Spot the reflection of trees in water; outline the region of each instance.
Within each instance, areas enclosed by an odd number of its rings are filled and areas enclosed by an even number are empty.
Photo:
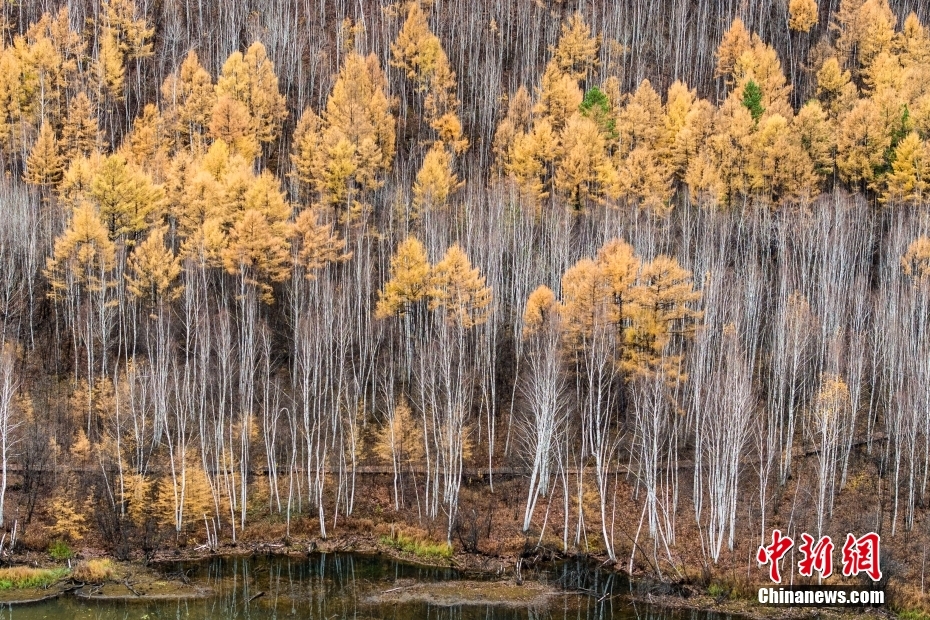
[[[217,558],[205,563],[178,564],[173,570],[174,574],[185,572],[192,581],[210,586],[215,592],[213,597],[199,601],[180,602],[177,607],[176,617],[203,620],[234,618],[244,620],[284,617],[335,620],[492,620],[716,620],[718,616],[701,612],[657,610],[648,606],[631,604],[628,597],[633,590],[625,577],[599,568],[596,563],[583,560],[564,562],[554,567],[525,572],[526,577],[546,580],[567,592],[578,592],[583,596],[554,597],[547,608],[506,608],[484,605],[440,607],[419,602],[381,605],[364,600],[368,593],[393,587],[395,583],[458,580],[464,576],[454,569],[413,566],[372,556],[342,554],[316,554],[308,557],[238,557]]]

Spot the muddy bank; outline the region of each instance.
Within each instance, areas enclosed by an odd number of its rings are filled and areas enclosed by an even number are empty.
[[[395,587],[371,593],[363,600],[371,604],[422,602],[447,607],[462,605],[490,605],[520,608],[545,608],[551,599],[558,596],[575,596],[550,585],[539,582],[526,582],[519,584],[513,581],[477,581],[459,580],[451,582],[417,583],[411,580],[400,580]]]

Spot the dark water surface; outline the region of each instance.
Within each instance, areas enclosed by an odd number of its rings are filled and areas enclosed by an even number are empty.
[[[392,603],[372,602],[372,595],[415,580],[421,582],[476,579],[452,569],[423,567],[400,562],[384,557],[353,554],[329,554],[300,558],[275,557],[217,558],[201,562],[166,565],[160,567],[167,573],[186,572],[192,583],[209,586],[215,594],[207,598],[182,601],[114,602],[84,601],[68,596],[39,604],[0,609],[0,619],[130,620],[182,619],[199,620],[301,618],[317,620],[365,620],[373,618],[395,620],[603,620],[629,619],[656,620],[722,620],[728,616],[689,611],[669,611],[631,603],[628,598],[630,584],[616,575],[594,570],[582,564],[567,563],[540,573],[524,574],[526,578],[536,578],[565,590],[586,590],[588,594],[567,594],[555,596],[543,608],[514,608],[492,605],[461,605],[445,607],[419,602]],[[262,596],[249,602],[260,591]]]

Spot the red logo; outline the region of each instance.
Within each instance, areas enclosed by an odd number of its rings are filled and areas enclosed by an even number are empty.
[[[761,566],[770,562],[770,577],[773,582],[780,583],[781,579],[778,566],[778,562],[792,547],[794,543],[792,539],[788,537],[783,537],[780,530],[775,529],[772,535],[772,544],[768,546],[760,546],[757,555],[757,559]]]
[[[813,546],[814,538],[807,533],[803,533],[801,538],[805,541],[799,548],[804,557],[798,563],[799,569],[799,573],[804,576],[812,576],[813,570],[817,570],[820,574],[822,578],[828,578],[832,573],[832,554],[834,546],[829,536],[823,537]]]
[[[880,536],[872,531],[858,538],[849,533],[842,549],[842,575],[849,577],[864,573],[874,581],[880,581],[882,577],[879,563],[880,551]],[[802,532],[801,537],[803,541],[799,548],[803,557],[798,563],[799,575],[810,577],[816,570],[823,579],[829,577],[833,571],[832,555],[835,547],[830,537],[825,536],[816,541],[811,535]],[[777,529],[772,532],[772,543],[767,546],[760,546],[756,556],[760,565],[770,564],[770,579],[777,584],[782,582],[778,562],[794,546],[794,541]]]
[[[843,558],[843,567],[842,572],[844,576],[853,576],[864,572],[874,581],[881,581],[882,574],[879,566],[880,536],[875,533],[869,533],[856,540],[853,534],[848,534],[842,550]]]

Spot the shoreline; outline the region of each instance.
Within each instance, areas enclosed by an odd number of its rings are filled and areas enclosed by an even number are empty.
[[[406,563],[428,567],[457,569],[468,584],[470,577],[515,587],[539,588],[543,583],[535,572],[551,568],[564,561],[586,561],[593,567],[614,572],[630,582],[630,592],[618,594],[634,606],[643,605],[665,609],[692,610],[731,615],[759,620],[791,620],[814,617],[841,620],[867,615],[874,618],[896,618],[896,614],[887,609],[871,608],[866,610],[833,608],[775,607],[754,605],[752,600],[716,597],[685,581],[659,581],[642,575],[631,576],[621,569],[609,566],[605,558],[594,554],[580,555],[554,553],[525,564],[516,556],[496,556],[458,551],[448,558],[423,557],[385,544],[375,535],[348,534],[324,539],[297,539],[287,542],[240,542],[222,545],[215,550],[203,548],[174,549],[157,552],[149,562],[138,559],[119,561],[107,555],[127,578],[111,579],[101,584],[83,584],[77,587],[69,578],[58,582],[56,592],[10,589],[8,594],[33,592],[41,596],[4,600],[0,594],[0,604],[14,606],[35,604],[69,594],[86,601],[115,601],[138,602],[165,600],[191,600],[209,596],[212,590],[191,584],[159,569],[178,562],[201,562],[216,558],[254,557],[258,556],[304,558],[317,554],[348,553],[388,557]],[[143,577],[143,583],[161,583],[172,592],[138,591],[139,583],[128,584],[131,577]],[[429,600],[429,587],[413,584],[426,593],[421,599]],[[516,570],[518,558],[526,575],[518,577]],[[464,599],[454,604],[476,604],[476,600]],[[482,604],[508,604],[501,600],[490,601],[483,600]],[[443,599],[437,597],[433,602],[444,605]],[[565,589],[564,594],[584,594]],[[188,591],[178,593],[178,586]]]

